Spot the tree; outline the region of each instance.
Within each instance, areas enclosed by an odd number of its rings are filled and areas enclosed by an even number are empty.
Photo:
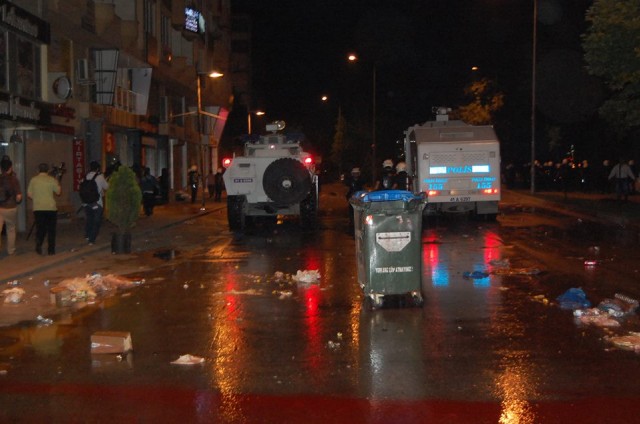
[[[463,121],[469,124],[476,125],[485,125],[493,123],[493,117],[496,112],[501,109],[504,103],[504,94],[496,90],[492,82],[485,78],[474,81],[465,88],[465,95],[472,100],[469,104],[461,106],[453,113]]]
[[[600,108],[601,115],[623,133],[640,126],[640,0],[595,0],[593,4],[587,11],[586,18],[591,27],[583,35],[583,47],[589,72],[604,79],[611,92],[610,98],[604,102]]]
[[[343,155],[345,148],[344,138],[345,138],[346,123],[341,111],[340,107],[338,111],[338,116],[335,128],[335,132],[333,141],[331,149],[331,163],[338,171],[340,174],[343,170]]]

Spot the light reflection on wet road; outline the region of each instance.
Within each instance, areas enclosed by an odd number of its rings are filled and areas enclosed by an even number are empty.
[[[600,281],[576,262],[563,262],[585,250],[593,240],[556,238],[502,223],[446,222],[423,231],[423,272],[424,308],[411,308],[395,298],[379,311],[364,308],[357,281],[353,239],[343,229],[344,222],[333,218],[321,232],[303,232],[288,223],[278,228],[277,234],[259,229],[243,237],[221,237],[193,252],[154,252],[165,264],[144,275],[147,283],[126,296],[90,307],[73,316],[39,328],[15,328],[2,331],[1,361],[8,364],[0,397],[13,407],[0,413],[3,421],[20,417],[32,422],[44,417],[65,420],[71,412],[85,421],[107,418],[145,422],[168,422],[185,417],[194,422],[327,422],[490,422],[513,423],[556,422],[555,418],[579,417],[585,422],[604,422],[598,407],[584,408],[583,399],[592,399],[595,406],[631,398],[621,418],[630,416],[639,388],[640,366],[633,352],[607,351],[603,330],[576,327],[568,312],[543,303],[539,295],[551,300],[570,286],[593,287]],[[113,356],[90,355],[88,339],[93,332],[106,329],[132,332],[134,352],[121,360]],[[490,274],[483,278],[464,278],[464,272],[489,272],[508,259],[512,268],[529,269],[534,266],[545,270],[540,276]],[[321,273],[320,284],[294,284],[288,276],[279,278],[274,274],[316,269]],[[207,359],[203,366],[181,367],[169,363],[187,352]],[[595,275],[609,276],[613,270],[596,271]],[[628,276],[616,281],[623,288]],[[556,251],[567,252],[558,259]]]

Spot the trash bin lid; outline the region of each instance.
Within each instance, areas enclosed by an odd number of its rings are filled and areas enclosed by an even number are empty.
[[[381,191],[365,192],[358,192],[353,196],[362,202],[399,201],[410,202],[408,201],[422,199],[422,197],[414,194],[412,192],[404,190],[379,190]]]

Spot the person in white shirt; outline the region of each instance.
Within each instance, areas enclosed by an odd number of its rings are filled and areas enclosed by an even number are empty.
[[[104,176],[100,171],[100,164],[96,161],[92,161],[90,164],[90,172],[85,177],[85,179],[90,180],[94,178],[97,185],[100,196],[97,202],[89,204],[83,204],[86,216],[85,229],[85,239],[89,245],[93,245],[95,242],[100,230],[104,208],[104,193],[110,187]]]
[[[616,196],[617,200],[623,199],[626,203],[630,190],[630,184],[635,181],[635,177],[630,167],[625,159],[621,158],[618,164],[613,167],[607,179],[615,181]]]

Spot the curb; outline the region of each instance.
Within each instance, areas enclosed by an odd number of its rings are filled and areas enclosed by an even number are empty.
[[[2,282],[7,282],[26,278],[33,274],[37,274],[62,265],[66,264],[84,256],[91,256],[97,253],[110,249],[112,243],[104,241],[89,248],[83,247],[65,252],[56,254],[50,262],[39,264],[28,270],[16,273],[12,275],[2,277]],[[187,221],[201,217],[220,210],[225,207],[221,205],[205,211],[200,211],[196,214],[180,218],[166,224],[146,229],[138,233],[133,233],[136,235],[144,235],[156,231],[172,227]]]

